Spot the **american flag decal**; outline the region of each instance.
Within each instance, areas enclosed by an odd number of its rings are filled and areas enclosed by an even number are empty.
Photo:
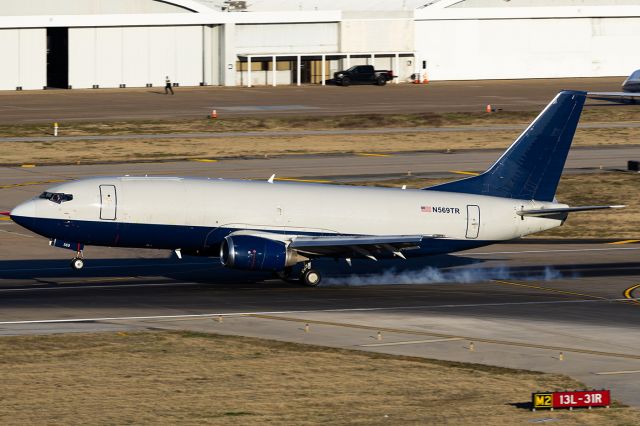
[[[432,207],[430,206],[421,206],[421,212],[426,213],[431,213],[432,211]]]

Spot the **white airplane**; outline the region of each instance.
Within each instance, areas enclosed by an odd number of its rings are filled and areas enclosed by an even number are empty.
[[[560,226],[571,212],[621,207],[617,206],[570,207],[556,202],[555,193],[586,97],[586,92],[564,91],[559,93],[503,155],[484,174],[419,190],[276,182],[272,177],[267,181],[256,181],[171,177],[96,177],[60,184],[17,206],[10,214],[14,222],[50,239],[51,245],[76,251],[71,267],[83,268],[83,249],[85,245],[165,249],[174,250],[180,258],[183,254],[219,257],[224,266],[244,270],[274,271],[284,278],[289,278],[295,265],[301,264],[300,278],[305,285],[314,286],[320,284],[321,274],[311,267],[311,261],[320,257],[343,258],[350,264],[352,258],[378,259],[384,257],[404,258],[460,251],[516,238]]]
[[[624,81],[621,87],[623,92],[589,92],[588,96],[593,99],[599,100],[603,100],[616,103],[633,104],[640,102],[640,70],[636,70]]]

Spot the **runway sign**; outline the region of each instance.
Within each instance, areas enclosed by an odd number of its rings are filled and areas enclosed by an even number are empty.
[[[532,404],[533,410],[540,408],[547,408],[551,409],[560,408],[570,408],[609,407],[611,399],[610,394],[610,390],[593,390],[589,391],[576,391],[554,392],[540,392],[532,394]]]

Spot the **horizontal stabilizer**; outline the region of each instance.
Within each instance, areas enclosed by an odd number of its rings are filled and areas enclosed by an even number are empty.
[[[640,92],[588,92],[587,95],[588,99],[601,100],[615,103],[626,104],[635,104],[636,102],[640,102]]]
[[[622,208],[627,207],[624,205],[615,205],[611,206],[580,206],[576,207],[556,208],[535,209],[518,211],[517,214],[521,216],[527,216],[540,217],[556,215],[566,213],[597,210]]]

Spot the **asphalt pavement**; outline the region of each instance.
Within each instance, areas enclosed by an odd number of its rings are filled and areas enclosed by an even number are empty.
[[[366,85],[345,87],[312,85],[299,86],[226,87],[178,88],[174,96],[166,96],[160,88],[138,89],[100,89],[0,92],[0,124],[49,122],[177,119],[206,118],[215,108],[219,118],[240,116],[261,117],[291,115],[351,115],[355,114],[484,111],[488,103],[495,109],[507,111],[540,110],[562,89],[596,91],[619,91],[624,77],[539,79],[432,82],[428,84],[390,84],[383,87]]]

